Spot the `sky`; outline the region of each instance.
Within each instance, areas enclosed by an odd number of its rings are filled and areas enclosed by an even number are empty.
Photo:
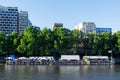
[[[79,24],[81,22],[94,22],[96,25],[96,27],[108,28],[112,28],[113,33],[114,32],[120,30],[120,0],[0,0],[0,5],[7,7],[18,7],[19,11],[21,10],[24,11],[28,11],[29,15],[29,18],[33,25],[40,27],[41,29],[45,28],[43,27],[52,28],[52,25],[55,23],[63,23],[64,27],[69,29],[72,30],[73,30],[75,25]]]

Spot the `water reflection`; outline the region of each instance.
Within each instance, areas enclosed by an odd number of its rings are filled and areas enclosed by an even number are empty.
[[[102,80],[119,80],[120,76],[119,78],[120,70],[120,66],[118,65],[88,65],[72,66],[50,66],[34,65],[29,66],[23,65],[24,66],[20,65],[16,66],[17,65],[9,65],[5,66],[0,66],[0,80],[101,80],[102,77]]]

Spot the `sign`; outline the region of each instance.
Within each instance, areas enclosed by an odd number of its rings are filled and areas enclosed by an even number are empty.
[[[112,32],[112,28],[96,28],[96,33],[108,32]]]
[[[112,50],[109,50],[108,53],[112,53]]]

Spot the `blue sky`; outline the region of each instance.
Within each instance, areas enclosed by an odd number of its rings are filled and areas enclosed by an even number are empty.
[[[95,22],[95,23],[97,27],[101,27],[106,28],[111,27],[113,31],[117,31],[120,30],[120,0],[0,0],[0,5],[5,6],[19,7],[18,8],[19,10],[28,11],[29,15],[29,18],[33,24],[34,25],[39,26],[42,30],[45,27],[52,28],[50,27],[54,24],[52,23],[63,23],[65,28],[67,28],[71,30],[73,30],[75,25],[85,21],[86,22]]]

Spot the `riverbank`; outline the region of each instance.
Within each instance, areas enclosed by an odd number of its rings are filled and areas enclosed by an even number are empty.
[[[8,65],[109,65],[114,63],[109,62],[105,61],[107,62],[89,62],[89,63],[82,61],[74,61],[76,60],[71,61],[73,60],[69,61],[64,60],[66,61],[51,61],[47,60],[49,61],[45,60],[41,60],[43,61],[16,61],[14,62],[10,61],[5,63]]]
[[[60,59],[56,61],[52,56],[48,56],[36,57],[20,57],[16,58],[12,57],[7,57],[3,60],[5,60],[3,64],[12,65],[103,65],[110,64],[114,64],[114,60],[111,59],[110,61],[109,58],[106,56],[84,56],[83,59],[80,59],[79,55],[73,55],[75,56],[71,55],[62,55]]]

